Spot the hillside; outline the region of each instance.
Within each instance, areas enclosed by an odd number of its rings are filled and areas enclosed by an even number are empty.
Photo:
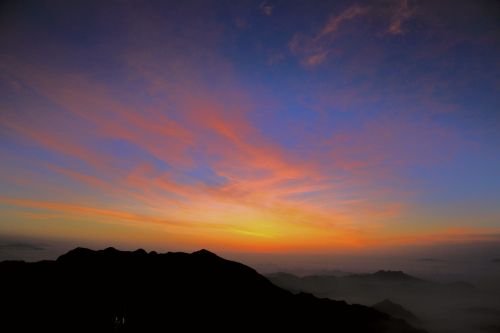
[[[284,331],[291,330],[345,332],[396,332],[407,333],[420,332],[408,324],[368,307],[348,304],[344,302],[317,298],[309,294],[300,293],[295,295],[276,286],[252,269],[242,264],[226,260],[206,250],[190,253],[172,253],[160,254],[138,250],[134,252],[123,252],[110,248],[100,251],[78,248],[61,256],[55,261],[44,261],[35,263],[15,262],[0,262],[0,274],[3,287],[8,286],[2,298],[2,314],[6,314],[0,324],[6,332],[42,331],[133,332],[208,331],[228,332],[273,330]]]

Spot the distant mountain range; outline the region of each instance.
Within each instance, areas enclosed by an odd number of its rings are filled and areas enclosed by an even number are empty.
[[[394,282],[395,281],[403,281],[418,282],[422,280],[409,275],[401,271],[381,270],[371,274],[352,274],[348,276],[349,278],[362,279],[374,280]]]
[[[302,277],[298,277],[288,273],[274,273],[266,276],[277,285],[293,292],[309,292],[321,297],[347,300],[350,302],[364,304],[373,304],[387,298],[395,297],[396,298],[411,296],[411,297],[423,295],[447,294],[452,293],[456,295],[470,292],[474,290],[474,286],[469,283],[461,281],[449,283],[440,283],[424,280],[407,274],[401,271],[391,271],[381,270],[374,273],[356,274],[351,274],[339,276],[333,275],[313,275]]]
[[[395,303],[388,299],[386,299],[371,306],[375,309],[379,311],[390,315],[396,318],[403,319],[410,323],[418,323],[419,319],[411,312],[406,309],[399,304]]]
[[[468,282],[460,281],[443,283],[425,280],[407,274],[401,271],[389,271],[381,270],[374,273],[358,274],[326,275],[313,275],[301,277],[286,273],[274,273],[266,276],[275,284],[294,293],[311,293],[318,297],[340,300],[344,300],[349,303],[370,306],[380,311],[405,320],[415,326],[422,327],[431,331],[462,333],[483,332],[483,326],[498,327],[500,317],[494,317],[495,311],[500,311],[499,295],[476,287]]]
[[[306,293],[294,294],[278,287],[251,268],[239,263],[226,260],[206,250],[190,253],[170,253],[160,254],[138,250],[134,252],[124,252],[111,248],[99,251],[77,248],[61,256],[57,260],[32,263],[7,261],[0,263],[0,280],[2,288],[0,311],[0,332],[224,332],[291,331],[314,332],[367,332],[416,333],[425,331],[414,328],[406,322],[366,306],[348,304],[344,302],[318,298]]]

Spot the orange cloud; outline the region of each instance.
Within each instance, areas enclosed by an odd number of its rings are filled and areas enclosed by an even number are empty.
[[[163,232],[194,240],[201,238],[205,241],[237,248],[258,249],[299,249],[322,250],[350,247],[362,248],[381,242],[384,225],[401,214],[405,208],[404,199],[397,194],[388,195],[385,188],[373,185],[377,181],[398,178],[384,163],[404,163],[416,157],[407,155],[434,142],[435,136],[429,136],[429,142],[416,142],[412,136],[421,129],[397,118],[368,123],[358,131],[336,130],[330,140],[306,141],[309,149],[298,151],[278,144],[265,135],[251,121],[252,112],[258,112],[259,108],[243,88],[238,86],[226,64],[215,61],[218,86],[214,86],[179,58],[165,60],[132,53],[126,57],[127,73],[133,79],[146,81],[147,92],[115,89],[95,79],[87,73],[68,73],[56,68],[47,69],[17,60],[3,60],[5,69],[61,111],[45,112],[32,103],[31,123],[11,112],[1,116],[2,125],[14,131],[16,137],[27,139],[53,152],[85,162],[91,169],[69,164],[64,166],[45,162],[41,168],[78,183],[80,189],[86,189],[85,206],[68,189],[62,194],[50,185],[52,178],[40,183],[17,184],[33,193],[31,187],[46,188],[46,194],[38,200],[3,198],[4,203],[21,207],[42,209],[68,216],[78,214],[103,223],[109,222],[153,228],[164,227]],[[354,6],[331,18],[314,37],[297,40],[296,51],[302,53],[304,41],[313,47],[308,59],[312,65],[320,64],[329,54],[329,44],[345,23],[367,14],[365,7]],[[125,142],[142,152],[139,158],[128,152],[125,158],[100,148],[108,140]],[[211,172],[220,182],[209,182],[189,173],[200,164]],[[398,156],[402,161],[390,160],[391,156]],[[161,167],[157,165],[156,160],[163,162]]]
[[[17,132],[24,138],[37,145],[43,146],[47,149],[55,151],[78,159],[86,163],[91,166],[97,167],[101,167],[109,162],[109,158],[97,154],[83,146],[81,142],[72,142],[74,138],[73,137],[64,139],[59,135],[51,131],[40,131],[40,129],[36,127],[36,124],[31,123],[18,123],[5,118],[0,118],[1,125]]]
[[[142,214],[113,209],[45,201],[4,199],[9,204],[58,211],[62,214],[76,213],[95,219],[147,224],[162,224],[178,233],[183,233],[182,229],[190,226],[203,230],[210,228],[224,231],[222,238],[238,235],[251,244],[257,238],[261,247],[306,246],[307,242],[322,243],[324,247],[364,243],[351,225],[366,215],[377,221],[392,216],[383,204],[376,208],[359,201],[341,199],[345,186],[331,181],[331,175],[325,174],[322,166],[323,160],[307,160],[269,141],[248,121],[247,116],[251,106],[241,90],[219,99],[218,92],[209,91],[198,83],[184,82],[173,91],[184,91],[168,97],[176,107],[175,120],[167,116],[171,112],[162,105],[154,105],[145,109],[138,109],[117,100],[112,91],[85,77],[57,73],[57,81],[52,73],[15,63],[11,68],[24,82],[74,116],[78,116],[88,122],[80,126],[92,126],[95,141],[86,141],[44,125],[28,131],[27,125],[10,118],[4,122],[21,136],[32,138],[47,149],[88,162],[98,177],[85,171],[47,164],[45,168],[80,183],[102,195],[106,194],[118,202],[133,201],[141,205]],[[160,170],[148,163],[138,163],[128,172],[114,165],[119,161],[96,150],[89,151],[85,146],[97,144],[103,138],[126,140],[170,165],[171,170]],[[218,185],[208,185],[195,179],[183,180],[183,169],[193,164],[192,149],[203,151],[211,170],[226,181]],[[157,88],[174,86],[161,76],[148,73],[148,79],[154,81]]]

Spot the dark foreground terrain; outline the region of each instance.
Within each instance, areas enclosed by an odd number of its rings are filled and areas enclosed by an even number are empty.
[[[295,295],[276,286],[247,266],[223,259],[210,252],[203,250],[192,253],[173,253],[159,254],[140,250],[133,252],[123,252],[110,248],[100,251],[78,248],[63,255],[56,260],[31,263],[7,261],[0,263],[1,295],[0,331],[5,332],[114,332],[184,332],[197,331],[224,332],[261,331],[348,332],[421,332],[403,321],[361,305],[350,305],[344,302],[317,298],[311,295],[302,293]]]

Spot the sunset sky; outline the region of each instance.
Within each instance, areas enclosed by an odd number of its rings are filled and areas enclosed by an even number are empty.
[[[387,247],[500,241],[500,4],[495,1],[159,1],[6,1],[0,7],[0,235],[12,238],[51,239],[190,251],[204,247],[215,251],[324,253],[370,251]]]

